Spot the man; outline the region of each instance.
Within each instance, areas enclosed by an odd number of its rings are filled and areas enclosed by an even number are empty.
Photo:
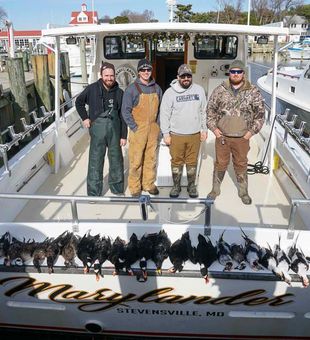
[[[160,129],[157,120],[159,104],[162,96],[162,92],[160,88],[151,77],[152,71],[152,66],[147,59],[143,59],[138,62],[137,72],[138,70],[138,77],[133,83],[129,85],[124,94],[122,106],[122,114],[125,121],[129,127],[129,171],[128,184],[131,195],[135,197],[140,196],[142,190],[147,191],[153,195],[157,195],[159,192],[155,184],[156,176],[156,167],[158,143]]]
[[[103,182],[103,168],[106,151],[108,148],[109,170],[109,176],[108,181],[110,190],[114,194],[122,194],[124,191],[124,178],[123,159],[121,147],[126,145],[127,133],[127,127],[121,116],[121,109],[123,93],[115,80],[115,72],[114,65],[106,62],[102,64],[100,71],[101,77],[98,81],[87,86],[81,94],[76,98],[76,108],[83,122],[83,126],[89,129],[90,138],[89,158],[87,180],[87,194],[90,196],[99,196],[102,194]],[[85,106],[87,104],[89,108],[87,113]]]
[[[258,89],[247,80],[245,76],[245,66],[241,60],[236,60],[230,65],[229,72],[229,79],[214,89],[209,101],[207,109],[208,119],[208,127],[214,134],[216,138],[215,144],[216,160],[214,165],[213,182],[213,186],[212,191],[208,194],[208,198],[215,199],[220,193],[220,186],[223,179],[232,153],[232,158],[234,169],[237,179],[239,196],[244,204],[251,204],[252,200],[248,193],[247,162],[247,155],[250,148],[249,143],[250,138],[255,134],[259,132],[263,125],[265,112],[264,101]]]
[[[160,109],[160,124],[165,144],[170,146],[171,166],[173,182],[173,186],[170,192],[170,197],[174,198],[178,197],[181,190],[181,180],[184,163],[186,166],[188,183],[187,190],[190,197],[194,198],[198,197],[198,192],[195,184],[196,178],[199,149],[200,149],[200,142],[205,141],[207,137],[206,114],[206,97],[204,89],[200,86],[192,82],[192,70],[188,65],[184,64],[179,67],[178,72],[177,79],[173,80],[170,87],[164,94]]]

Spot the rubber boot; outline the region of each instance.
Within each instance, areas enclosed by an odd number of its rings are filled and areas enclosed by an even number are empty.
[[[183,170],[183,166],[175,166],[171,165],[172,176],[173,182],[173,186],[170,192],[169,196],[172,198],[177,198],[179,195],[181,191],[181,179]]]
[[[197,188],[195,183],[196,179],[197,166],[191,166],[187,165],[186,167],[187,171],[187,177],[188,183],[187,190],[190,198],[197,198],[199,194],[198,193]]]
[[[246,173],[242,173],[242,174],[236,174],[238,186],[238,194],[244,204],[248,205],[252,203],[252,199],[251,198],[248,194],[248,177]]]
[[[220,195],[220,187],[224,177],[225,173],[225,171],[219,171],[214,169],[213,174],[213,186],[211,192],[207,195],[207,199],[210,199],[215,200],[216,197]]]

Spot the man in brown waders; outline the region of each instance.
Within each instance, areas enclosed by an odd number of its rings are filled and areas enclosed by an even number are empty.
[[[238,185],[238,194],[244,204],[251,204],[252,200],[248,193],[247,162],[247,155],[250,148],[249,143],[250,138],[255,134],[259,132],[263,125],[265,112],[264,101],[258,89],[247,80],[245,76],[245,66],[241,60],[234,60],[230,66],[229,71],[229,79],[223,82],[222,84],[215,88],[209,100],[207,110],[207,121],[208,127],[214,134],[216,138],[215,144],[216,160],[214,164],[213,181],[212,191],[208,194],[208,198],[215,199],[220,193],[220,186],[223,179],[232,153],[232,159]]]
[[[142,190],[147,191],[153,195],[157,195],[159,192],[155,184],[156,176],[156,170],[157,152],[159,140],[159,134],[160,130],[157,121],[159,106],[162,95],[162,90],[151,77],[152,70],[152,66],[146,58],[139,61],[137,69],[138,73],[138,77],[125,91],[123,98],[122,109],[122,113],[124,120],[130,128],[129,135],[129,172],[128,183],[130,192],[132,196],[140,196]]]
[[[121,147],[126,145],[127,137],[127,127],[121,116],[121,107],[123,92],[119,87],[115,79],[115,72],[114,65],[109,63],[103,63],[100,70],[101,78],[97,81],[87,86],[81,94],[76,98],[76,108],[83,122],[83,126],[89,129],[90,140],[89,158],[87,180],[87,194],[90,196],[101,196],[103,187],[103,169],[106,150],[108,150],[109,168],[109,176],[108,181],[111,192],[115,194],[123,194],[124,190],[124,178],[123,159]],[[87,104],[89,108],[89,112],[87,113],[85,106]]]

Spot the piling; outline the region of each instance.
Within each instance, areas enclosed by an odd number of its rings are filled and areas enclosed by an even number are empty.
[[[86,87],[88,82],[87,72],[86,55],[86,42],[84,37],[82,37],[81,36],[79,46],[80,44],[80,57],[81,67],[82,83],[84,87]]]
[[[10,83],[11,92],[13,96],[14,102],[12,103],[13,107],[14,118],[15,126],[15,132],[23,131],[22,124],[19,118],[25,118],[28,125],[30,121],[29,116],[29,107],[27,98],[27,94],[25,78],[22,58],[9,58],[7,61],[9,79]]]
[[[49,111],[53,110],[53,106],[54,102],[52,97],[52,89],[51,85],[50,78],[48,63],[48,54],[42,54],[40,55],[32,55],[31,60],[33,70],[35,87],[38,99],[38,106],[44,105],[48,112]]]

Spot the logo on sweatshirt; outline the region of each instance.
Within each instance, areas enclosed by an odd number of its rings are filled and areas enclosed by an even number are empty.
[[[187,95],[181,95],[176,97],[176,101],[179,102],[184,102],[195,101],[199,101],[199,94],[189,94]]]

